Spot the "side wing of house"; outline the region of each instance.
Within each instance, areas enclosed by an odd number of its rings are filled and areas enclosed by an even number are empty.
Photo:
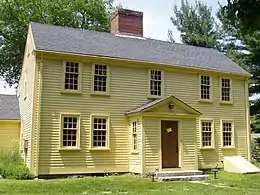
[[[34,156],[32,148],[33,144],[32,140],[34,136],[35,120],[34,114],[35,112],[35,92],[37,84],[35,80],[35,68],[36,60],[35,55],[33,52],[35,49],[31,28],[29,27],[26,44],[25,49],[23,65],[20,78],[18,87],[17,94],[19,100],[20,114],[21,116],[20,147],[26,164],[30,169],[33,174],[35,173],[35,167],[33,167],[33,158]]]

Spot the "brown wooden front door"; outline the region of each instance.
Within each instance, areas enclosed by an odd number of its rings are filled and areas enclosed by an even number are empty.
[[[175,168],[179,167],[179,161],[178,156],[179,158],[178,151],[178,122],[176,121],[162,121],[161,124],[161,141],[162,161],[162,168]]]

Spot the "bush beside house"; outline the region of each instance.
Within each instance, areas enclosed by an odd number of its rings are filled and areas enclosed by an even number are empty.
[[[14,179],[20,179],[18,180],[26,179],[30,179],[31,177],[29,170],[23,162],[21,158],[20,153],[18,149],[11,149],[7,150],[1,150],[0,153],[0,174],[3,178]]]

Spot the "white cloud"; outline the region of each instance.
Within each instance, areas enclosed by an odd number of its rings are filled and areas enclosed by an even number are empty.
[[[0,81],[0,94],[14,94],[12,95],[16,94],[16,90],[15,87],[11,87],[10,89],[9,85],[5,84],[7,83],[1,80]]]

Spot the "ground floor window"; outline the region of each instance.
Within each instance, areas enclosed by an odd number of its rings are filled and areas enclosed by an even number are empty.
[[[108,146],[108,139],[109,121],[108,123],[109,119],[107,116],[92,116],[92,147],[95,148],[107,148]]]
[[[213,141],[214,137],[213,130],[213,121],[207,120],[202,120],[201,123],[201,146],[204,147],[213,147]]]
[[[61,115],[61,122],[62,120],[61,129],[61,147],[79,147],[79,116],[77,115]]]
[[[234,142],[233,124],[233,122],[231,121],[222,121],[222,133],[223,147],[227,147],[235,145],[234,144],[233,142]]]

